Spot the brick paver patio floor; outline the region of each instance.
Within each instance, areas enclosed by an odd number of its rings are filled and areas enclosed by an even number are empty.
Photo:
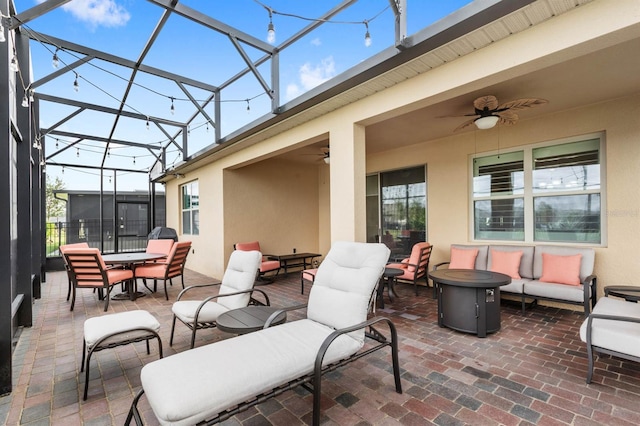
[[[391,303],[385,295],[385,310],[377,310],[377,315],[390,317],[399,329],[403,394],[395,394],[388,350],[379,351],[329,374],[323,382],[323,424],[330,425],[500,425],[603,425],[640,425],[640,364],[605,356],[597,358],[593,384],[585,384],[587,362],[585,345],[580,341],[578,331],[584,317],[579,312],[538,306],[521,315],[518,304],[502,303],[502,329],[484,339],[436,326],[437,307],[431,289],[420,289],[420,295],[416,297],[411,286],[398,285],[399,298]],[[34,327],[23,329],[13,357],[13,393],[0,398],[0,423],[11,425],[122,425],[132,400],[140,385],[139,372],[143,365],[157,358],[157,347],[151,343],[151,354],[147,356],[144,342],[95,353],[93,357],[88,401],[81,401],[85,375],[80,374],[84,319],[103,314],[103,305],[90,290],[79,291],[74,312],[70,312],[66,296],[67,281],[65,272],[49,272],[42,286],[42,299],[34,301]],[[298,387],[225,421],[224,425],[290,425],[309,424],[311,419],[311,394]],[[162,291],[131,301],[111,301],[108,313],[145,308],[160,320],[165,357],[188,349],[190,332],[179,323],[173,347],[169,347],[171,305],[182,286],[175,279],[167,302]],[[309,284],[305,295],[300,295],[300,273],[290,273],[261,288],[269,293],[273,306],[287,306],[307,301]],[[216,329],[198,331],[196,345],[200,346],[231,337]],[[143,396],[140,405],[146,424],[153,425],[157,422]],[[211,279],[187,270],[186,285],[207,283]],[[288,318],[293,319],[302,314],[291,314]]]

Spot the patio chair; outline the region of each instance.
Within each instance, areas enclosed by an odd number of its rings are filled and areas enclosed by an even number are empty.
[[[274,278],[278,275],[280,268],[280,262],[277,260],[269,260],[268,257],[272,255],[267,254],[263,254],[262,260],[259,269],[258,279],[270,282],[272,282]],[[254,241],[252,242],[238,243],[234,244],[234,249],[244,251],[257,251],[262,252],[260,245],[258,241]],[[274,271],[276,273],[267,277],[264,275]]]
[[[586,383],[591,383],[594,366],[594,353],[600,353],[634,361],[640,362],[640,304],[623,300],[607,297],[607,291],[604,297],[600,298],[595,305],[591,313],[584,321],[580,329],[580,339],[587,344],[588,368]],[[629,286],[626,291],[640,293],[640,287]]]
[[[65,249],[64,256],[71,272],[70,275],[72,282],[72,297],[70,311],[73,311],[76,297],[76,289],[81,288],[86,288],[97,289],[105,301],[104,311],[106,312],[108,308],[110,299],[109,295],[112,287],[118,283],[122,283],[128,280],[133,280],[133,271],[114,267],[107,267],[102,258],[100,251],[96,248],[81,248],[77,249]]]
[[[85,248],[89,248],[88,243],[84,242],[79,243],[73,243],[59,246],[59,250],[68,276],[68,290],[66,300],[69,301],[72,289],[72,282],[70,269],[67,263],[66,259],[64,255],[65,250],[70,249]]]
[[[314,268],[312,269],[306,269],[301,272],[301,294],[304,294],[304,282],[305,280],[310,281],[312,285],[314,283],[316,274],[317,274],[318,268]]]
[[[235,250],[231,255],[221,283],[202,285],[190,286],[181,291],[172,307],[173,317],[170,339],[170,345],[172,347],[176,320],[178,320],[187,326],[192,331],[190,348],[193,349],[197,329],[216,328],[216,321],[219,315],[230,310],[248,306],[249,304],[270,305],[268,296],[260,290],[253,290],[257,271],[262,257],[261,252],[253,251],[241,251]],[[203,300],[182,300],[189,290],[209,286],[220,286],[218,293]],[[254,291],[261,293],[265,300],[263,304],[252,297]]]
[[[152,239],[148,241],[147,246],[145,252],[147,253],[166,254],[167,258],[154,261],[156,263],[168,263],[168,258],[175,242],[171,239]]]
[[[144,284],[147,288],[146,279],[154,279],[154,292],[157,291],[157,281],[161,279],[164,281],[164,289],[166,301],[168,300],[167,281],[172,283],[172,279],[179,276],[181,279],[183,290],[184,288],[184,269],[188,254],[191,248],[192,241],[174,242],[166,263],[152,263],[136,266],[135,271],[135,279],[142,278]]]
[[[390,346],[396,392],[402,393],[398,357],[397,334],[394,324],[387,318],[366,318],[373,302],[376,287],[390,253],[386,245],[346,242],[335,242],[320,266],[308,300],[308,305],[295,306],[274,312],[270,318],[275,318],[283,312],[307,307],[306,318],[271,327],[268,319],[264,329],[183,352],[145,365],[141,371],[141,389],[134,399],[125,424],[129,424],[133,418],[138,425],[142,423],[136,404],[144,394],[160,424],[211,424],[222,421],[270,398],[281,394],[300,385],[313,392],[313,425],[320,425],[321,375],[380,349]],[[387,337],[377,329],[386,324],[389,332]],[[373,340],[365,346],[366,337]]]
[[[410,257],[403,260],[399,263],[392,263],[387,265],[387,267],[401,269],[404,271],[402,275],[395,277],[396,281],[405,282],[413,284],[416,297],[418,294],[418,290],[417,285],[418,281],[424,278],[426,286],[428,287],[428,266],[433,246],[427,242],[420,242],[413,245]]]

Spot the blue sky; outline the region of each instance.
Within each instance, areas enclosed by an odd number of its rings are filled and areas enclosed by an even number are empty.
[[[280,72],[281,104],[289,101],[394,44],[394,17],[387,0],[360,0],[327,22],[280,53]],[[69,41],[130,60],[136,60],[161,16],[163,10],[146,0],[74,0],[27,24],[27,29]],[[246,67],[243,60],[226,36],[173,14],[145,59],[144,64],[218,86]],[[272,8],[277,45],[338,4],[340,0],[233,0],[184,0],[180,3],[266,42],[269,17],[265,6]],[[74,73],[70,72],[38,88],[37,92],[117,108],[131,71],[107,62],[94,60],[77,68],[79,92],[73,91]],[[150,116],[185,121],[196,109],[176,84],[139,72],[126,105],[127,110]],[[270,101],[255,78],[249,74],[222,91],[222,134],[226,135],[269,112]],[[407,0],[407,34],[413,34],[470,2],[466,0]],[[152,125],[150,131],[139,120],[121,119],[113,135],[115,139],[160,145],[167,142],[166,135]],[[106,166],[147,170],[155,159],[145,150],[113,145]],[[59,128],[68,131],[109,136],[115,120],[95,113],[83,112]],[[63,175],[60,167],[48,166],[46,173],[63,178],[68,189],[99,189],[99,172],[66,167]],[[99,164],[104,147],[101,143],[84,141],[49,160],[66,163]],[[54,47],[31,41],[34,80],[38,80],[55,71],[51,63]],[[202,115],[195,119],[189,134],[190,153],[200,150],[213,143],[214,132]],[[41,127],[48,127],[76,109],[49,103],[41,103]],[[148,189],[147,176],[127,174],[117,176],[118,189]],[[46,137],[45,142],[47,155],[71,143],[76,139]],[[73,63],[83,56],[60,50],[61,67]],[[38,0],[15,0],[18,13],[37,5]],[[204,100],[209,93],[188,86],[189,93],[198,100]],[[263,56],[260,50],[244,45],[247,54],[254,60]],[[372,44],[365,47],[365,20],[369,21]],[[270,65],[268,61],[258,69],[270,81]],[[168,154],[168,164],[181,159],[175,149]],[[175,115],[170,115],[171,97],[174,98]],[[213,118],[213,104],[204,109]],[[111,188],[110,178],[105,177],[105,188]],[[171,135],[176,128],[166,128]]]

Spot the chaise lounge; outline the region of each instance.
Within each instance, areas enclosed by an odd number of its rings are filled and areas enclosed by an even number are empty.
[[[307,307],[307,318],[272,327],[269,320],[263,330],[229,339],[177,354],[145,365],[141,372],[142,388],[134,399],[125,424],[134,419],[138,425],[143,424],[136,405],[144,393],[160,425],[190,425],[202,422],[209,424],[220,422],[270,398],[300,385],[313,392],[313,425],[320,425],[321,378],[323,374],[387,346],[391,347],[391,351],[396,391],[401,394],[396,327],[389,319],[375,317],[367,320],[367,315],[373,303],[376,287],[389,255],[389,249],[382,244],[338,242],[334,244],[318,271],[307,305],[290,307],[287,311]],[[388,327],[388,336],[375,329],[374,325]],[[372,344],[364,346],[365,338],[372,339]],[[270,316],[275,318],[281,310]]]

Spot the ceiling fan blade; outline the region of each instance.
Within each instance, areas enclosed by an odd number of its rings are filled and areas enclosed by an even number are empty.
[[[456,132],[465,128],[473,124],[475,120],[474,118],[463,123],[454,129],[454,132]]]
[[[472,117],[479,116],[479,114],[473,113],[466,113],[468,114],[453,115],[437,116],[434,118],[451,118],[468,117]]]
[[[544,99],[530,98],[526,98],[522,99],[519,99],[507,102],[501,105],[496,109],[501,110],[508,110],[506,109],[516,110],[530,108],[548,103],[548,101]]]
[[[519,118],[519,116],[511,110],[504,110],[506,111],[501,111],[496,113],[500,118],[499,122],[500,124],[509,125],[515,124]]]
[[[498,108],[498,101],[496,97],[491,95],[486,95],[488,96],[483,96],[478,98],[474,100],[473,104],[476,110],[483,111],[485,108],[490,111]]]

